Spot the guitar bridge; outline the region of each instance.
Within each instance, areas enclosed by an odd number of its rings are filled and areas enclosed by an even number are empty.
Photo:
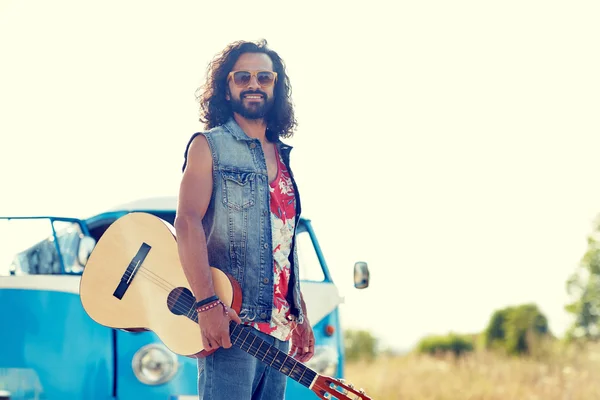
[[[140,247],[137,253],[130,262],[128,267],[121,278],[120,282],[112,295],[120,300],[123,296],[129,287],[131,282],[145,259],[148,253],[151,248],[151,246],[144,242]]]

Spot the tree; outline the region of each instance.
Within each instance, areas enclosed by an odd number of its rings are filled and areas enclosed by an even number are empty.
[[[346,330],[344,334],[345,344],[345,354],[348,361],[354,361],[360,359],[365,359],[371,362],[377,355],[377,339],[372,334],[367,331],[361,330]]]
[[[487,348],[498,349],[503,349],[509,354],[517,354],[530,353],[532,349],[532,340],[537,340],[542,337],[549,335],[548,320],[535,304],[524,304],[519,306],[509,307],[495,311],[492,315],[484,334],[484,342]]]
[[[590,340],[598,340],[600,337],[600,215],[595,218],[592,232],[588,237],[588,248],[575,271],[568,280],[566,285],[568,294],[572,298],[572,302],[564,307],[566,310],[574,315],[575,321],[566,335],[570,338],[584,338]]]

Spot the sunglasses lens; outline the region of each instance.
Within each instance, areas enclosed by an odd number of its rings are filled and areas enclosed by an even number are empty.
[[[257,78],[258,82],[261,86],[269,86],[273,84],[274,80],[274,75],[272,72],[266,71],[262,71],[257,74]]]
[[[245,86],[249,84],[251,78],[251,74],[249,72],[245,71],[238,71],[233,74],[233,78],[234,82],[237,86]]]

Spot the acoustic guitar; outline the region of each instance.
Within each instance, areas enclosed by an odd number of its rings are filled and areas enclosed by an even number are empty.
[[[217,350],[203,348],[197,312],[194,307],[195,299],[180,263],[174,228],[167,222],[149,213],[135,212],[121,217],[111,224],[99,240],[91,254],[83,272],[80,284],[80,298],[86,313],[96,322],[107,327],[129,331],[152,330],[171,352],[193,358],[203,357]],[[341,380],[319,374],[294,358],[271,346],[254,333],[254,329],[230,321],[230,343],[313,391],[320,399],[359,400],[371,399],[364,392]],[[222,302],[239,313],[241,306],[241,288],[233,277],[211,266],[211,273],[216,293]]]

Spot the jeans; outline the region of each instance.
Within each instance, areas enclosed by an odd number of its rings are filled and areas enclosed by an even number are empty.
[[[209,356],[198,359],[198,392],[200,400],[284,400],[287,376],[267,365],[234,345],[228,349],[220,348]],[[270,345],[287,354],[289,350],[289,341],[283,342],[269,335],[263,333],[253,328],[248,327],[247,329],[253,329],[256,334]]]

